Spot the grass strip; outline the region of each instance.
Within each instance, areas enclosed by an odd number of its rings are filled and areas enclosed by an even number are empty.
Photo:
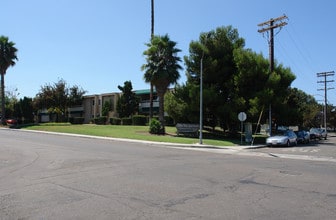
[[[110,125],[96,125],[90,124],[78,125],[74,125],[63,123],[58,125],[54,123],[52,125],[48,124],[33,125],[25,127],[22,129],[33,130],[67,133],[87,135],[106,137],[121,138],[140,140],[160,142],[176,143],[185,144],[195,144],[199,142],[198,137],[190,137],[176,136],[176,127],[166,127],[166,135],[154,135],[149,133],[149,126],[132,126]],[[207,145],[222,146],[231,146],[235,145],[234,141],[218,139],[208,138],[203,138],[203,144]]]

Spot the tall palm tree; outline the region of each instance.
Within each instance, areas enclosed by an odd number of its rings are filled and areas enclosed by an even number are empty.
[[[151,83],[155,86],[159,99],[159,119],[161,123],[162,127],[162,133],[166,132],[165,131],[164,126],[164,96],[169,86],[170,85],[176,83],[180,76],[179,70],[183,68],[179,65],[181,58],[177,56],[177,53],[181,51],[180,49],[176,48],[176,42],[170,40],[168,35],[163,36],[153,36],[150,43],[146,44],[148,48],[144,53],[147,63],[141,66],[142,71],[145,71],[144,75],[144,79],[146,83]]]
[[[153,38],[154,34],[154,0],[151,0],[151,38]]]
[[[151,0],[151,40],[154,36],[154,0]],[[149,116],[151,120],[153,116],[153,85],[154,84],[150,83],[150,103]]]
[[[15,43],[9,41],[8,37],[2,36],[0,36],[0,64],[1,84],[1,114],[2,114],[1,118],[2,124],[6,124],[5,107],[5,88],[4,77],[8,68],[15,65],[15,61],[17,60],[17,50],[15,47]]]

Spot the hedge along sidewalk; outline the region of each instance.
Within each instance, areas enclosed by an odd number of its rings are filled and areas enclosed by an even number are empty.
[[[73,134],[86,135],[103,137],[118,138],[137,140],[146,141],[161,142],[181,144],[187,144],[192,145],[198,143],[198,138],[181,137],[177,137],[175,127],[166,127],[167,135],[153,135],[149,133],[149,126],[132,126],[110,125],[95,125],[91,124],[79,125],[62,124],[62,125],[53,124],[52,126],[45,124],[41,124],[37,125],[28,126],[21,129],[40,131],[55,132]],[[203,139],[204,145],[223,146],[235,146],[236,144],[230,141],[224,140],[207,139]]]

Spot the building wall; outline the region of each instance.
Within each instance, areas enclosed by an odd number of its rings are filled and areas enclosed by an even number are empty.
[[[90,123],[93,118],[102,116],[102,111],[103,103],[107,101],[110,101],[112,105],[111,107],[112,109],[109,113],[109,117],[117,117],[117,112],[116,110],[117,102],[119,98],[120,94],[118,93],[105,93],[107,94],[94,95],[84,96],[83,104],[84,114],[84,123]]]
[[[111,109],[112,109],[109,113],[108,117],[118,117],[117,108],[117,103],[122,93],[104,93],[106,94],[84,96],[83,103],[83,111],[84,123],[90,123],[93,118],[97,117],[102,116],[102,109],[104,102],[108,101],[112,103]],[[139,99],[139,107],[138,112],[140,114],[149,115],[149,109],[150,105],[149,96],[150,91],[149,90],[138,90],[134,92]],[[159,100],[157,96],[156,92],[154,92],[153,97],[153,113],[154,115],[158,114],[159,108]]]

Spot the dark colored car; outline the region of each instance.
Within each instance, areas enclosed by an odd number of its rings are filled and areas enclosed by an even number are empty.
[[[302,130],[298,131],[295,132],[297,136],[297,142],[299,143],[303,143],[305,144],[310,142],[310,136],[309,132]]]

